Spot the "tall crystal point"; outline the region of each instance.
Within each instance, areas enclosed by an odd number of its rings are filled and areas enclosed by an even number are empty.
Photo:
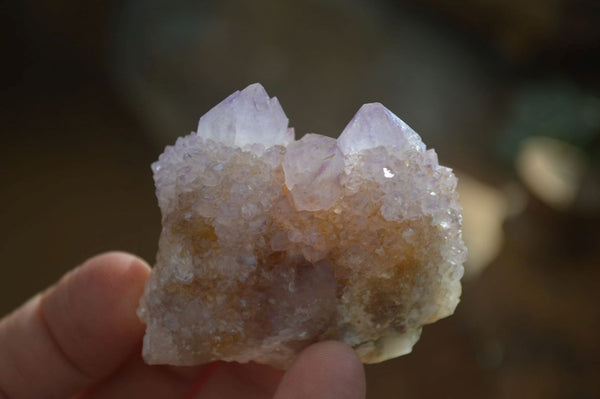
[[[434,150],[427,150],[417,134],[382,104],[364,104],[337,140],[311,133],[296,141],[277,99],[269,97],[262,86],[255,84],[228,97],[200,119],[197,132],[177,140],[176,145],[167,147],[153,168],[163,226],[156,263],[137,312],[147,326],[143,350],[144,359],[151,364],[193,365],[219,360],[245,362],[252,361],[286,368],[299,351],[314,342],[335,338],[353,347],[364,362],[376,362],[408,353],[418,339],[422,326],[452,314],[460,298],[462,269],[466,251],[461,238],[461,210],[456,191],[456,179],[451,170],[439,165]]]
[[[358,153],[364,150],[381,146],[395,149],[398,151],[417,151],[421,152],[425,150],[425,146],[416,132],[415,132],[405,123],[398,117],[380,103],[370,103],[362,106],[341,134],[338,140],[338,144],[341,150],[345,154]]]
[[[288,130],[288,119],[282,109],[276,96],[271,99],[261,84],[255,83],[242,90],[232,94],[200,118],[197,133],[204,138],[221,142],[229,146],[242,147],[253,144],[260,144],[266,147],[277,145],[287,145],[294,139],[293,130]]]

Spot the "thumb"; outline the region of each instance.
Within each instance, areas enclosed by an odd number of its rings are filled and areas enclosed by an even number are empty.
[[[340,342],[335,341],[319,342],[309,347],[301,353],[284,376],[275,394],[275,399],[338,399],[342,398],[349,399],[364,399],[366,395],[366,386],[364,370],[361,362],[352,348]]]

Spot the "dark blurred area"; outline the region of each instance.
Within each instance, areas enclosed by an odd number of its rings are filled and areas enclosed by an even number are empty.
[[[1,6],[0,127],[2,138],[0,209],[3,225],[0,242],[4,265],[0,291],[0,314],[5,314],[91,255],[116,248],[137,253],[152,262],[161,225],[149,166],[167,144],[195,129],[198,118],[230,93],[257,81],[278,97],[298,135],[311,132],[337,136],[362,103],[380,101],[420,133],[427,145],[436,148],[442,163],[454,167],[460,178],[460,191],[465,211],[465,240],[470,250],[462,299],[455,315],[425,328],[413,354],[367,368],[369,398],[467,397],[472,398],[600,398],[600,81],[600,2],[593,0],[483,0],[345,1],[337,0],[293,2],[271,0],[175,1],[142,0],[81,2],[70,0],[7,0]]]

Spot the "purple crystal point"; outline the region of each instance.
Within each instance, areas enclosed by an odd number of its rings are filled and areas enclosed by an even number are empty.
[[[344,130],[338,139],[338,145],[344,155],[360,152],[364,150],[381,146],[392,148],[404,152],[404,151],[415,150],[421,152],[425,150],[425,146],[416,132],[415,132],[397,116],[380,103],[369,103],[362,106]]]
[[[300,140],[289,144],[282,164],[285,175],[285,184],[292,193],[296,207],[301,210],[313,211],[327,209],[333,205],[340,196],[342,188],[339,181],[339,177],[344,168],[344,161],[343,156],[338,147],[335,139],[317,134],[307,134]]]
[[[197,131],[198,136],[220,142],[230,146],[243,147],[247,145],[260,144],[266,148],[276,145],[286,145],[294,139],[292,130],[288,130],[288,120],[276,97],[270,98],[261,83],[254,83],[241,91],[237,91],[221,102],[200,118]]]

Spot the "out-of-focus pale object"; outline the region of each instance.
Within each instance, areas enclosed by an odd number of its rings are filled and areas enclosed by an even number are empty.
[[[541,136],[526,139],[522,141],[516,160],[516,168],[520,177],[533,194],[552,207],[559,210],[564,210],[571,206],[575,200],[580,189],[587,162],[585,155],[581,150],[561,140]]]
[[[466,174],[457,172],[459,179],[458,191],[463,207],[463,238],[466,245],[469,249],[467,262],[465,266],[465,277],[474,277],[478,275],[494,260],[501,250],[504,240],[503,223],[509,215],[519,212],[522,207],[523,200],[517,189],[509,190],[499,189],[484,183]]]

